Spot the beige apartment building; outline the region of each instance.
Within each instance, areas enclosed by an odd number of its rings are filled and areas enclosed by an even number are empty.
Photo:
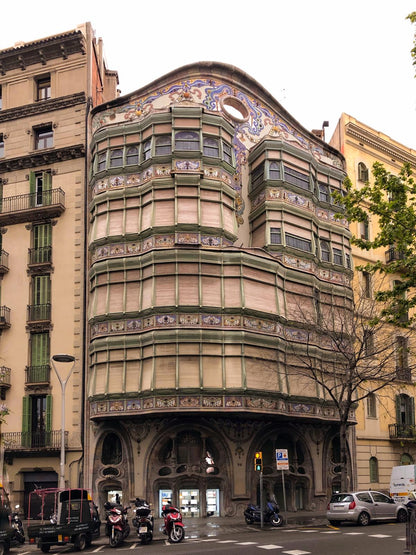
[[[391,468],[396,465],[416,463],[415,403],[416,392],[414,371],[416,342],[414,334],[393,328],[391,333],[396,336],[397,348],[396,366],[397,380],[393,386],[372,395],[360,405],[357,411],[357,425],[356,430],[358,487],[389,490]],[[342,152],[346,160],[346,169],[349,177],[356,188],[362,187],[366,181],[373,181],[372,168],[375,161],[381,162],[389,173],[398,175],[404,163],[409,163],[414,171],[416,167],[416,151],[403,145],[381,132],[373,129],[351,116],[343,113],[331,139],[330,144]],[[394,248],[365,251],[353,245],[352,254],[354,262],[356,291],[368,299],[372,299],[376,288],[380,286],[368,272],[357,269],[368,262],[383,261],[387,264],[400,255]],[[370,217],[369,225],[351,223],[351,231],[355,236],[372,240],[377,232],[378,226],[376,219]],[[389,287],[392,283],[384,281],[381,288]],[[399,275],[390,279],[400,279]]]
[[[66,388],[65,433],[66,461],[64,475],[66,485],[77,487],[83,479],[83,450],[85,330],[86,215],[89,130],[88,121],[90,110],[96,105],[117,96],[118,75],[105,67],[101,40],[96,40],[91,25],[87,23],[67,32],[25,43],[19,43],[0,52],[0,285],[0,395],[8,413],[1,427],[1,476],[13,503],[18,503],[27,510],[27,494],[36,487],[56,487],[60,473],[61,419],[62,395],[60,383],[51,365],[50,356],[64,353],[75,357],[74,369]],[[72,365],[56,363],[57,370],[64,380]]]
[[[241,513],[246,503],[258,496],[259,476],[254,467],[255,452],[262,451],[265,492],[283,502],[282,475],[276,464],[276,453],[287,449],[289,466],[285,476],[287,509],[326,508],[328,494],[339,485],[339,443],[336,411],[319,387],[298,377],[299,353],[305,352],[308,339],[301,311],[315,317],[334,303],[341,305],[351,299],[352,265],[348,224],[334,216],[341,208],[333,204],[332,190],[341,191],[346,169],[343,155],[302,126],[259,83],[237,68],[216,62],[201,62],[179,68],[136,91],[92,109],[91,170],[89,184],[89,246],[88,361],[86,398],[85,481],[101,504],[118,492],[125,503],[137,496],[148,498],[157,514],[166,498],[182,507],[185,516],[230,515]],[[334,356],[329,344],[316,338],[313,347],[318,365]],[[349,434],[349,473],[354,487],[355,433],[352,425]]]

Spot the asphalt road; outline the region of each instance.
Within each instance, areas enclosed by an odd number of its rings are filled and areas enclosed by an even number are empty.
[[[264,529],[250,527],[244,528],[213,537],[187,538],[180,544],[171,544],[158,534],[150,545],[142,546],[136,539],[133,530],[125,543],[117,548],[110,548],[106,542],[106,538],[102,538],[83,552],[88,554],[127,555],[137,552],[171,555],[180,555],[205,553],[210,554],[260,555],[265,552],[287,555],[402,555],[405,549],[405,524],[393,523],[389,524],[373,524],[367,527],[360,527],[346,524],[338,528],[321,526],[319,527]],[[21,549],[13,548],[10,555],[34,555],[34,552],[41,555],[41,551],[34,546],[23,545]],[[49,555],[73,552],[72,547],[63,547],[51,548]]]

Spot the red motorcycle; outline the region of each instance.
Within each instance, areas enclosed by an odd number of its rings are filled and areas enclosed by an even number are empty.
[[[178,543],[182,541],[185,537],[184,526],[182,520],[182,516],[178,508],[171,505],[164,505],[162,508],[162,515],[164,519],[164,527],[162,532],[167,535],[170,542],[173,543]]]
[[[127,514],[128,508],[123,508],[121,505],[114,503],[107,502],[103,505],[106,511],[106,534],[109,538],[109,545],[112,547],[116,547],[122,543],[129,535],[130,531],[130,527],[128,523]]]

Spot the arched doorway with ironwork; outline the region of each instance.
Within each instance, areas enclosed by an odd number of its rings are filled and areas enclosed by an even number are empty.
[[[230,456],[225,442],[217,430],[210,429],[205,426],[195,424],[191,427],[183,424],[171,427],[163,433],[158,435],[149,451],[149,461],[147,465],[147,481],[148,488],[147,497],[153,500],[156,515],[160,515],[163,504],[168,501],[181,508],[184,517],[193,518],[209,516],[220,516],[227,511],[231,495],[231,490],[229,477],[230,467]]]
[[[281,508],[291,511],[307,509],[310,504],[314,465],[308,444],[298,428],[294,426],[275,426],[267,432],[263,431],[261,438],[255,439],[252,445],[252,455],[248,458],[254,462],[254,454],[257,450],[262,452],[263,466],[263,500],[275,499]],[[254,470],[254,464],[247,475],[252,476],[251,485],[253,501],[260,502],[260,474]],[[276,459],[276,450],[287,450],[289,466],[289,470],[281,470],[277,468]]]
[[[108,501],[117,502],[126,505],[130,502],[132,478],[131,465],[132,456],[130,443],[126,440],[129,436],[122,428],[103,428],[97,440],[95,451],[93,474],[94,478],[93,485],[94,492],[94,497],[102,514],[104,503]]]

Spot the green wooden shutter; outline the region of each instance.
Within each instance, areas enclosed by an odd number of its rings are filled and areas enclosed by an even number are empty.
[[[42,176],[43,184],[43,204],[48,205],[52,204],[51,203],[52,197],[51,189],[52,191],[52,176],[50,172],[43,172]]]
[[[32,207],[36,205],[36,177],[35,172],[30,172],[29,176],[30,196],[30,207]]]
[[[31,366],[38,366],[49,365],[49,333],[38,333],[36,334],[32,334],[31,339]]]
[[[31,443],[31,396],[23,396],[23,403],[22,426],[22,446],[30,447]]]
[[[48,246],[51,246],[51,240],[52,228],[51,224],[41,224],[33,226],[33,248],[40,248]]]
[[[410,426],[414,426],[415,424],[415,402],[413,397],[409,397],[409,401],[407,405],[408,413],[407,418],[407,422]]]
[[[400,413],[401,400],[400,395],[397,395],[395,399],[396,413],[396,423],[399,425],[401,425],[401,411]]]
[[[44,305],[50,303],[50,277],[47,275],[43,276],[33,276],[33,304],[38,305]]]

